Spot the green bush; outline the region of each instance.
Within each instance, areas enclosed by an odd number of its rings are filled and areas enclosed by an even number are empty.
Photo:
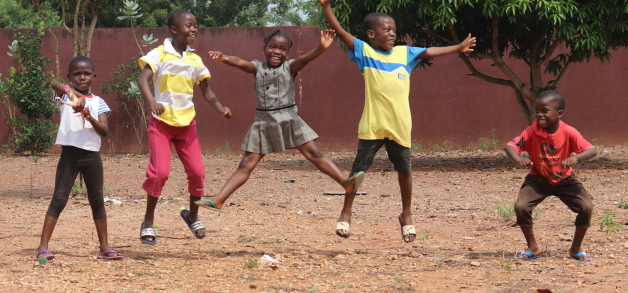
[[[22,153],[28,151],[32,154],[47,152],[52,146],[55,140],[55,133],[59,127],[50,120],[56,111],[56,106],[52,100],[51,85],[52,74],[44,69],[52,62],[41,54],[42,42],[42,37],[27,31],[25,32],[16,32],[9,55],[13,57],[13,66],[9,69],[10,73],[7,83],[1,86],[3,101],[7,108],[14,107],[18,110],[8,118],[4,117],[6,122],[10,129],[9,144],[4,146],[5,149],[10,149],[17,153]]]
[[[129,65],[121,64],[111,72],[112,81],[107,80],[101,88],[102,92],[106,94],[111,94],[115,96],[124,114],[128,115],[131,120],[131,124],[134,130],[139,144],[138,149],[138,153],[142,153],[142,145],[148,126],[148,121],[150,117],[150,113],[148,105],[144,98],[139,91],[137,83],[142,70],[140,67],[137,59],[133,56]],[[152,81],[148,83],[152,86]]]

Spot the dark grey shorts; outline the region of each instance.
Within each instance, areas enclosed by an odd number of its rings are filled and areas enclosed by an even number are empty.
[[[357,154],[354,161],[351,174],[362,171],[366,172],[370,167],[372,165],[374,157],[380,148],[385,145],[389,159],[393,164],[396,171],[401,174],[411,174],[411,149],[400,145],[396,142],[387,138],[386,139],[376,140],[367,140],[359,139]]]

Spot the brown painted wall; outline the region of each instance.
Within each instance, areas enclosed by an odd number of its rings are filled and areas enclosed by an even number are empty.
[[[516,102],[512,88],[487,83],[468,75],[468,70],[456,55],[437,58],[428,70],[415,69],[412,75],[410,99],[413,116],[413,140],[430,147],[448,140],[450,144],[464,147],[473,141],[477,146],[480,138],[490,139],[492,127],[501,146],[528,126]],[[203,151],[212,151],[228,142],[232,150],[239,150],[243,138],[254,119],[255,101],[252,76],[208,58],[206,52],[215,49],[247,60],[262,59],[263,36],[273,28],[201,28],[194,46],[213,76],[209,84],[224,106],[232,107],[234,118],[227,120],[221,117],[197,94],[195,98],[198,128]],[[346,53],[333,45],[330,49],[309,65],[298,75],[296,99],[300,115],[320,136],[316,143],[322,148],[341,149],[355,149],[357,142],[357,129],[364,101],[364,82],[356,64],[350,62]],[[565,122],[575,127],[589,140],[598,139],[601,144],[623,144],[628,142],[628,100],[626,96],[628,89],[628,49],[613,53],[612,63],[602,67],[597,61],[586,64],[573,65],[566,74],[559,89],[567,98],[567,106],[564,117]],[[109,140],[117,152],[137,152],[137,143],[133,130],[123,126],[129,120],[120,111],[114,96],[102,95],[100,88],[116,65],[129,62],[130,58],[139,52],[130,29],[95,29],[91,57],[95,63],[98,75],[93,87],[94,92],[104,98],[114,111],[109,120],[110,136],[103,140],[102,153],[109,150]],[[289,57],[294,58],[314,48],[318,43],[319,32],[314,27],[285,27],[295,41]],[[66,31],[59,28],[56,32],[61,40],[61,75],[67,75],[67,65],[72,56],[72,39]],[[165,28],[135,29],[139,39],[146,32],[159,39],[158,45],[170,34]],[[504,78],[500,70],[486,61],[474,61],[480,71],[493,76]],[[0,47],[6,50],[12,39],[13,30],[0,29]],[[523,81],[529,79],[525,64],[507,61]],[[12,60],[3,52],[0,56],[0,71],[6,79]],[[53,60],[53,39],[47,34],[44,38],[44,55]],[[3,123],[0,127],[0,144],[7,144],[7,128]]]

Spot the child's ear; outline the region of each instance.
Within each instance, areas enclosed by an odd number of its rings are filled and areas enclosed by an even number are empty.
[[[172,35],[176,35],[177,34],[177,30],[176,26],[170,26],[170,30]]]
[[[374,39],[375,35],[374,37],[374,31],[370,29],[365,33],[367,33],[367,37],[370,39]]]
[[[562,118],[564,111],[562,110],[558,110],[558,117],[559,119]]]

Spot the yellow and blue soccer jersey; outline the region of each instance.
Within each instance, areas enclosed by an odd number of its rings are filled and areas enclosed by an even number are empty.
[[[204,65],[201,58],[192,52],[193,50],[188,46],[182,56],[173,47],[170,38],[167,38],[162,45],[150,51],[147,55],[140,58],[139,63],[142,69],[148,64],[153,71],[154,75],[153,79],[154,91],[154,95],[156,102],[164,105],[165,111],[160,116],[152,115],[156,118],[172,126],[180,127],[189,125],[195,116],[194,105],[192,101],[193,95],[193,85],[205,79],[211,78],[209,71]]]
[[[376,50],[361,40],[354,38],[354,50],[348,50],[352,62],[357,63],[365,79],[365,105],[360,123],[358,136],[360,139],[371,140],[388,138],[406,147],[411,147],[411,134],[412,122],[409,103],[410,73],[421,59],[417,56],[426,50],[426,48],[403,46],[395,46],[391,51],[385,52]]]

